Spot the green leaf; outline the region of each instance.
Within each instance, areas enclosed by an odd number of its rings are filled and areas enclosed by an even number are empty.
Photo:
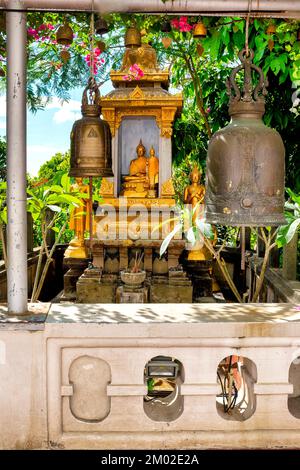
[[[292,239],[297,231],[300,224],[300,218],[298,218],[290,225],[286,235],[286,242],[289,243]]]
[[[289,188],[286,188],[286,192],[288,193],[292,200],[298,204],[300,204],[300,194],[299,196],[293,191]]]
[[[61,179],[61,183],[62,187],[63,188],[65,192],[69,192],[70,190],[70,179],[67,173],[63,174],[63,175]]]
[[[63,192],[63,188],[60,186],[56,185],[52,185],[49,189],[50,192],[58,193],[62,193]]]
[[[209,49],[210,55],[212,59],[216,59],[218,55],[219,49],[220,48],[221,36],[219,31],[214,31],[214,32],[212,35],[210,42],[210,47]]]
[[[270,63],[270,67],[272,71],[273,71],[275,75],[279,75],[278,74],[281,69],[282,63],[279,57],[275,57]]]
[[[62,194],[57,197],[57,201],[63,203],[65,203],[75,205],[78,207],[83,204],[82,203],[81,201],[78,197],[68,194]]]

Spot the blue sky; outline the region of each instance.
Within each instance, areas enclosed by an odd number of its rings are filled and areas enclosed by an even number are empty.
[[[27,171],[32,175],[36,175],[40,166],[57,152],[64,152],[68,150],[70,146],[70,134],[73,123],[76,119],[80,119],[81,115],[80,109],[81,105],[82,89],[74,89],[71,94],[71,100],[67,103],[61,103],[57,98],[53,98],[51,103],[46,107],[44,111],[39,111],[35,114],[28,112],[27,123]],[[6,100],[3,94],[0,98],[0,136],[6,136],[6,127],[5,123],[6,117]],[[112,86],[110,82],[101,87],[101,94],[104,95],[110,91]]]

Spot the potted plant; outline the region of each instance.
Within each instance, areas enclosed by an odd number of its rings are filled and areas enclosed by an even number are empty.
[[[130,287],[138,287],[145,281],[146,275],[146,271],[141,269],[141,265],[143,258],[144,254],[142,253],[138,254],[138,252],[136,252],[134,263],[132,267],[132,268],[127,269],[120,272],[121,278],[121,279],[124,283],[125,284]]]

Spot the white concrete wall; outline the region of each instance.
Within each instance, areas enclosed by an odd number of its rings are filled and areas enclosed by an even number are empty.
[[[45,344],[43,330],[32,329],[28,326],[6,325],[0,324],[0,449],[21,449],[42,448],[47,445],[46,374],[45,365]]]
[[[260,305],[240,306],[232,304],[174,305],[64,305],[54,304],[51,309],[44,327],[30,324],[0,323],[0,448],[42,448],[48,446],[70,448],[207,448],[300,447],[300,420],[292,416],[288,409],[287,399],[294,389],[288,381],[289,369],[293,360],[300,355],[300,312],[292,305]],[[143,376],[145,362],[158,355],[175,356],[184,366],[184,376],[181,391],[184,397],[184,410],[177,420],[167,423],[153,421],[144,414],[143,397],[146,392]],[[222,359],[232,353],[251,359],[257,368],[257,383],[253,385],[256,396],[256,411],[247,421],[224,420],[218,413],[216,407],[216,394],[220,391],[216,379],[217,366]],[[104,401],[98,400],[98,390]]]

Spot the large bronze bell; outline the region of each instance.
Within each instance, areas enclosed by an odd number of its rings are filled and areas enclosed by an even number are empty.
[[[111,144],[111,133],[108,123],[100,118],[101,109],[100,106],[100,94],[99,89],[94,78],[91,77],[83,93],[82,104],[82,118],[74,123],[71,134],[71,151],[70,170],[69,175],[75,177],[100,177],[98,176],[106,177],[113,176],[112,167]]]
[[[67,24],[69,23],[65,23],[65,24],[60,26],[57,31],[56,35],[56,39],[57,43],[64,46],[68,46],[72,44],[74,34],[72,28]]]
[[[139,30],[138,30],[136,26],[133,25],[127,29],[125,36],[125,47],[140,47],[141,45],[141,34]]]
[[[232,119],[229,125],[215,133],[211,139],[208,148],[206,182],[206,218],[208,223],[235,226],[276,226],[285,223],[284,212],[285,151],[282,140],[278,132],[264,125],[262,119],[265,109],[265,99],[267,82],[264,77],[261,69],[252,63],[253,51],[247,57],[245,49],[238,54],[242,64],[234,68],[227,83],[227,92],[230,96],[229,113]],[[244,85],[242,90],[239,89],[235,80],[237,73],[244,70]],[[259,82],[255,87],[252,83],[252,71],[259,73]]]

